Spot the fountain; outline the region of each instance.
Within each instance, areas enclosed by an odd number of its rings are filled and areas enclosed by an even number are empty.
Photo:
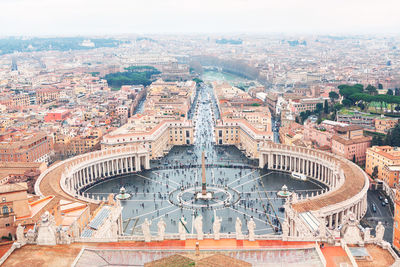
[[[280,191],[277,192],[277,194],[279,197],[283,197],[284,198],[288,197],[292,195],[292,192],[288,191],[288,189],[286,185],[283,185]]]
[[[123,200],[129,199],[131,196],[128,192],[127,194],[124,187],[121,187],[120,189],[120,193],[116,195],[116,199]]]

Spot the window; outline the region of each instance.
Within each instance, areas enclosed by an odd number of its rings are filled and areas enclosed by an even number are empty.
[[[4,215],[5,213],[5,215],[9,213],[8,207],[6,206],[7,205],[3,206],[2,211]]]
[[[2,197],[2,202],[6,202],[6,197]]]

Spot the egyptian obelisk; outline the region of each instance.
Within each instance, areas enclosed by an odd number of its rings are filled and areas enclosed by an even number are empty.
[[[206,190],[206,181],[205,164],[205,154],[203,150],[202,153],[202,195],[205,196],[207,195]]]

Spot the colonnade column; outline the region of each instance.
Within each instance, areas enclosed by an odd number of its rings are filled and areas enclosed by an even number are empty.
[[[150,169],[150,155],[146,155],[145,158],[145,169]]]
[[[140,156],[138,155],[134,158],[136,158],[135,163],[135,167],[136,171],[140,171],[141,170],[140,163]]]

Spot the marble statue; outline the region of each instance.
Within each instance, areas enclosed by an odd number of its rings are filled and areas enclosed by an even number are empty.
[[[375,229],[376,233],[375,240],[377,242],[381,242],[383,239],[384,234],[385,230],[385,228],[382,223],[382,222],[379,221]]]
[[[118,227],[119,229],[117,221],[113,221],[112,218],[112,216],[110,216],[110,222],[111,226],[110,228],[111,238],[118,238]]]
[[[371,228],[367,228],[369,227],[365,228],[364,235],[364,241],[365,243],[371,241],[371,232],[370,234]]]
[[[157,224],[158,230],[158,235],[160,241],[164,240],[165,234],[166,224],[162,217]]]
[[[186,240],[186,230],[185,226],[187,223],[187,222],[183,215],[180,219],[178,226],[179,236],[180,234],[180,240]]]
[[[151,221],[149,221],[146,217],[142,225],[142,231],[144,236],[145,242],[150,242],[151,240],[151,236],[150,229]]]
[[[29,229],[27,232],[26,236],[26,240],[28,244],[34,244],[36,240],[37,235],[36,232],[36,228],[35,230],[33,229]]]
[[[247,226],[249,234],[249,241],[254,241],[255,239],[255,229],[256,225],[252,217],[247,223]]]
[[[22,245],[26,244],[26,240],[24,235],[24,231],[25,227],[21,226],[21,224],[18,224],[16,231],[17,242],[21,244]]]
[[[294,192],[292,195],[292,203],[297,203],[298,201],[298,197],[297,193]]]
[[[73,237],[79,237],[79,227],[76,221],[72,224],[71,228],[71,232]]]
[[[348,244],[363,244],[364,242],[363,238],[362,237],[360,229],[358,226],[358,222],[353,212],[349,211],[347,215],[346,221],[340,231],[344,241]],[[339,231],[337,227],[335,227],[335,231]]]
[[[215,217],[213,225],[214,240],[219,240],[220,238],[220,231],[222,219],[220,217],[216,216]]]
[[[287,220],[285,219],[282,225],[282,233],[283,237],[288,237],[289,235],[289,224]]]
[[[197,233],[197,239],[199,240],[203,240],[203,227],[202,216],[200,215],[196,217],[194,221],[194,227]]]
[[[47,210],[41,217],[41,219],[39,222],[37,238],[37,244],[40,245],[56,245],[57,241],[57,236],[55,223],[54,218]]]
[[[114,193],[113,195],[112,193],[108,195],[108,199],[107,201],[109,205],[115,206],[116,204],[114,197]]]
[[[63,227],[60,226],[56,228],[57,234],[57,244],[70,244],[71,242],[70,236],[69,236],[67,231],[61,228]]]
[[[243,239],[242,228],[242,222],[239,217],[237,217],[235,225],[236,237],[237,240],[239,240]]]

